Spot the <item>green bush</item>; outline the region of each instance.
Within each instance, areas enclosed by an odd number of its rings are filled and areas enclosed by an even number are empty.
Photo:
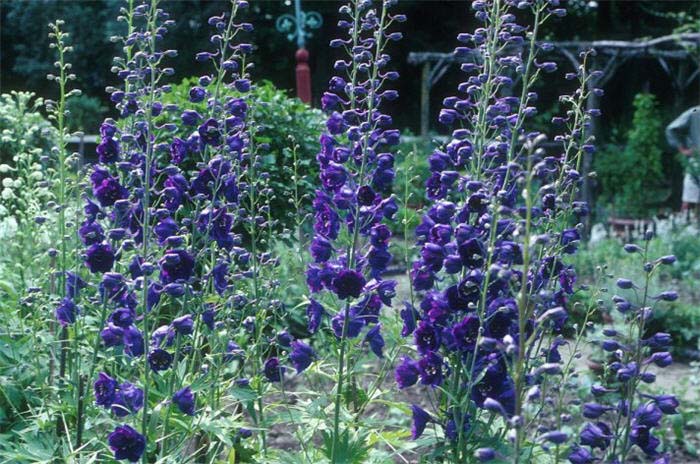
[[[83,95],[73,96],[67,100],[67,109],[69,113],[67,120],[69,126],[69,130],[73,132],[77,131],[81,131],[87,134],[94,134],[98,133],[100,124],[106,115],[108,110],[101,102],[98,98],[82,94]]]
[[[324,126],[324,117],[320,110],[313,109],[296,98],[289,97],[285,91],[277,89],[268,81],[263,81],[252,89],[252,100],[258,102],[252,109],[251,117],[260,127],[257,138],[257,144],[267,144],[269,148],[260,151],[264,153],[262,170],[270,174],[270,184],[275,193],[271,205],[272,216],[286,228],[294,224],[294,217],[297,213],[294,206],[290,201],[294,196],[294,185],[292,181],[294,158],[293,148],[297,147],[296,152],[298,171],[300,178],[298,185],[300,195],[306,199],[305,205],[310,206],[311,198],[318,173],[315,157],[319,149],[319,138]],[[206,103],[193,104],[188,101],[189,90],[197,84],[197,78],[189,78],[172,87],[172,91],[163,97],[163,104],[174,103],[181,107],[193,107],[205,115]],[[192,129],[181,124],[178,116],[174,121],[178,123],[179,136],[185,138],[191,133]],[[240,95],[233,89],[223,89],[227,96]]]
[[[13,92],[0,95],[0,219],[12,216],[19,222],[25,216],[36,214],[51,194],[50,189],[44,185],[45,168],[51,158],[51,150],[57,139],[57,132],[39,110],[44,104],[43,100],[28,92]]]
[[[624,148],[621,150],[618,144],[609,144],[604,146],[596,157],[595,168],[600,187],[600,201],[611,208],[613,213],[619,216],[634,217],[649,217],[660,205],[665,193],[664,173],[662,167],[663,128],[657,101],[654,95],[641,93],[636,95],[633,103],[634,111],[631,129],[625,135]]]

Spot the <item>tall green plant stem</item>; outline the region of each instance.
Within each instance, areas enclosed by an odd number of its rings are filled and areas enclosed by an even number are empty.
[[[153,154],[154,137],[153,104],[155,100],[156,72],[157,63],[149,59],[150,81],[148,92],[147,123],[148,133],[146,139],[146,155],[144,160],[143,201],[142,246],[142,256],[144,260],[148,259],[149,252],[150,224],[150,180],[151,174],[150,170]],[[142,415],[141,433],[144,437],[148,437],[148,422],[150,369],[147,354],[144,354],[143,388],[144,392],[144,403]],[[147,28],[150,33],[149,47],[151,56],[155,55],[156,47],[156,29],[158,0],[151,0]],[[150,340],[150,335],[148,300],[148,276],[144,275],[142,292],[143,330],[145,340]],[[144,452],[142,456],[142,464],[148,464],[148,453]]]

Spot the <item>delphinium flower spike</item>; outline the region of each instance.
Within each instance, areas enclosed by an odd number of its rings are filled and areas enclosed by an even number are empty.
[[[380,355],[383,342],[377,324],[381,306],[390,306],[396,283],[381,279],[392,257],[388,250],[391,233],[383,221],[392,219],[397,209],[395,199],[390,195],[394,174],[394,157],[388,150],[400,140],[398,131],[390,128],[393,119],[379,110],[383,103],[397,98],[397,92],[386,86],[399,75],[387,68],[391,57],[384,52],[389,42],[400,39],[401,33],[388,31],[394,23],[403,21],[405,16],[389,13],[395,1],[385,1],[375,8],[368,0],[354,0],[340,7],[342,18],[338,25],[347,31],[347,38],[331,40],[331,47],[345,51],[347,58],[336,61],[334,67],[338,75],[331,78],[328,91],[322,97],[323,110],[328,114],[326,131],[321,137],[321,150],[316,157],[321,169],[320,178],[322,186],[317,190],[313,204],[315,212],[314,237],[309,248],[314,262],[307,269],[307,281],[312,293],[325,293],[330,304],[324,307],[318,299],[312,299],[308,309],[310,331],[315,332],[328,314],[330,326],[338,342],[338,364],[331,448],[329,452],[332,462],[336,462],[341,431],[340,418],[348,365],[360,343],[355,343],[367,327],[365,337],[375,353]]]
[[[533,84],[557,65],[541,60],[541,52],[551,47],[539,42],[540,27],[551,17],[564,15],[557,1],[477,0],[471,5],[481,26],[472,33],[459,35],[455,54],[465,61],[461,67],[470,77],[458,87],[459,95],[447,98],[438,120],[453,129],[451,141],[428,157],[431,174],[426,183],[426,197],[433,202],[416,231],[422,251],[412,270],[412,287],[423,295],[417,324],[412,332],[419,359],[405,358],[395,374],[402,389],[418,382],[435,390],[436,421],[453,459],[459,461],[478,455],[481,460],[492,459],[498,454],[481,446],[474,434],[485,426],[487,417],[503,419],[502,433],[508,433],[514,462],[520,459],[526,431],[527,401],[538,398],[536,386],[544,376],[558,375],[560,368],[556,362],[545,362],[538,347],[561,329],[566,316],[566,297],[573,279],[573,271],[562,264],[560,255],[574,252],[579,238],[577,229],[563,230],[571,216],[571,200],[576,191],[575,152],[549,157],[540,146],[547,136],[526,130],[528,119],[536,113]],[[549,443],[563,439],[559,431],[549,430],[531,443]],[[515,23],[518,10],[531,14],[530,28]],[[413,327],[407,310],[405,324],[408,329]],[[519,76],[519,89],[514,91],[514,75]]]
[[[586,421],[579,431],[578,443],[571,447],[568,458],[571,463],[593,462],[599,456],[607,462],[627,462],[635,446],[652,462],[667,462],[659,447],[662,441],[653,434],[660,427],[663,416],[678,414],[679,401],[672,395],[644,393],[643,385],[655,383],[656,374],[650,370],[664,368],[674,362],[668,350],[671,342],[670,334],[661,332],[649,334],[648,323],[658,305],[674,301],[679,297],[675,291],[666,291],[653,295],[650,290],[652,281],[661,268],[675,263],[675,257],[671,255],[654,259],[649,252],[649,245],[654,235],[651,231],[646,231],[643,246],[632,244],[625,245],[625,251],[638,257],[645,281],[637,283],[630,279],[618,278],[615,283],[617,293],[612,297],[613,313],[624,322],[624,329],[606,328],[601,332],[604,337],[599,343],[606,355],[605,376],[591,386],[590,395],[583,407],[583,414]]]

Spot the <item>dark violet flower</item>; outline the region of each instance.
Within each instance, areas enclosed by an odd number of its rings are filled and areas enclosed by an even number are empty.
[[[85,289],[88,285],[80,276],[73,272],[67,270],[65,277],[66,280],[65,289],[67,297],[74,299],[78,298],[80,290]]]
[[[414,332],[415,343],[419,353],[424,354],[438,349],[440,345],[440,334],[437,328],[427,321],[421,321]]]
[[[677,398],[673,395],[662,395],[652,396],[648,396],[654,401],[661,411],[665,414],[673,415],[678,413],[676,409],[680,404]]]
[[[110,407],[115,400],[118,383],[117,381],[105,373],[103,372],[98,374],[98,379],[94,382],[93,387],[95,398],[95,404],[104,407]]]
[[[345,336],[349,338],[353,338],[357,337],[364,326],[364,321],[360,318],[350,314],[350,320],[347,329],[344,328],[345,324],[345,317],[343,312],[339,312],[331,321],[331,327],[337,338],[342,338],[343,334],[343,330],[346,330]]]
[[[325,310],[322,305],[312,298],[309,303],[307,307],[306,311],[308,322],[308,331],[312,334],[317,332],[321,323],[323,315],[325,314]]]
[[[289,359],[292,364],[298,373],[303,372],[313,361],[316,357],[316,354],[310,346],[300,341],[295,341],[290,344],[292,349],[289,355]]]
[[[168,352],[160,348],[156,348],[148,354],[148,361],[150,366],[152,370],[156,372],[166,370],[170,367],[173,361],[173,356]]]
[[[111,411],[118,417],[123,417],[138,412],[143,407],[144,395],[142,390],[129,382],[120,383],[115,399],[111,405]]]
[[[107,347],[111,347],[118,346],[123,344],[124,329],[113,324],[109,323],[100,333],[100,335],[104,345]]]
[[[96,222],[84,222],[78,230],[78,234],[83,244],[87,246],[94,244],[99,243],[103,241],[105,237],[103,228]]]
[[[585,424],[580,433],[580,443],[583,445],[589,446],[593,448],[599,448],[604,451],[610,444],[612,438],[612,434],[608,425],[603,422],[591,423],[590,422]]]
[[[379,358],[383,358],[383,348],[385,344],[384,339],[381,334],[381,324],[376,324],[373,328],[368,331],[365,337],[365,342],[369,343],[370,348],[375,355]]]
[[[420,372],[416,362],[407,356],[403,356],[400,364],[396,367],[395,374],[395,378],[399,389],[407,388],[417,383]]]
[[[220,136],[221,136],[218,123],[215,119],[211,118],[198,127],[198,132],[200,137],[203,143],[208,145],[217,146],[220,144]]]
[[[160,272],[161,281],[165,284],[180,281],[188,281],[192,275],[194,270],[194,259],[186,250],[168,250],[160,261],[161,273]]]
[[[221,262],[214,266],[212,271],[212,275],[215,289],[220,296],[224,296],[223,295],[228,287],[227,275],[228,273],[228,266],[225,262]]]
[[[434,421],[430,414],[420,407],[415,404],[411,405],[413,422],[412,420],[411,435],[412,439],[415,440],[419,438],[423,433],[428,423]]]
[[[653,402],[647,402],[636,409],[634,413],[634,420],[635,424],[643,425],[650,428],[659,426],[663,415],[662,410]]]
[[[87,250],[85,263],[91,273],[102,273],[109,272],[113,267],[115,259],[115,255],[111,245],[104,243],[92,244]]]
[[[192,316],[189,314],[173,319],[172,325],[176,332],[181,335],[188,335],[193,333],[194,327],[194,322]]]
[[[435,387],[443,383],[443,360],[441,356],[433,352],[427,352],[418,362],[418,369],[419,369],[421,384],[428,385]]]
[[[134,311],[130,308],[126,307],[121,307],[114,310],[111,314],[108,319],[111,323],[122,328],[126,328],[132,325],[134,321],[135,315]]]
[[[79,312],[78,308],[70,297],[65,297],[57,307],[55,311],[56,320],[64,327],[74,323]]]
[[[275,357],[271,357],[266,360],[264,364],[264,368],[263,372],[268,381],[273,382],[277,382],[281,381],[281,377],[284,371],[284,367],[279,364],[279,359]]]
[[[215,324],[216,310],[214,309],[208,309],[204,311],[203,311],[201,315],[202,322],[210,329],[208,330],[214,330]]]
[[[355,298],[359,297],[366,282],[364,277],[359,272],[348,269],[343,269],[332,279],[332,286],[333,290],[340,299]]]
[[[655,450],[660,444],[660,440],[652,435],[649,427],[638,425],[632,425],[629,437],[632,444],[637,445],[648,457],[655,457],[659,453]]]
[[[190,101],[195,103],[203,101],[206,96],[206,90],[203,88],[195,86],[196,87],[191,88],[189,93],[189,97]]]
[[[492,460],[496,458],[496,453],[494,449],[490,448],[478,448],[474,453],[474,457],[480,462],[487,462]]]
[[[569,454],[568,459],[571,464],[590,464],[595,462],[596,460],[589,451],[584,448],[578,446],[574,446]]]
[[[110,449],[113,451],[115,460],[127,460],[131,462],[135,462],[139,461],[145,449],[146,443],[146,438],[130,426],[126,425],[117,426],[113,432],[108,435],[108,442]]]
[[[172,397],[172,401],[178,408],[184,414],[192,416],[195,415],[196,401],[195,396],[190,387],[188,386],[174,393]]]
[[[325,238],[321,236],[317,236],[312,240],[310,247],[310,252],[313,258],[316,263],[321,263],[325,262],[329,260],[332,254],[333,248],[331,242]]]

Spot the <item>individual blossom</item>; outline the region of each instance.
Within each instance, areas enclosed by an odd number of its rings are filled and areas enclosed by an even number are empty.
[[[196,405],[195,396],[190,387],[188,386],[174,393],[172,397],[172,401],[178,408],[184,414],[192,416],[195,415],[195,411]]]
[[[115,460],[127,460],[131,462],[135,462],[139,461],[145,449],[146,443],[146,438],[130,426],[126,425],[117,426],[113,432],[108,435],[108,445],[113,452]]]
[[[291,351],[288,357],[298,374],[307,369],[316,357],[316,354],[310,346],[300,341],[293,341],[291,344]]]

